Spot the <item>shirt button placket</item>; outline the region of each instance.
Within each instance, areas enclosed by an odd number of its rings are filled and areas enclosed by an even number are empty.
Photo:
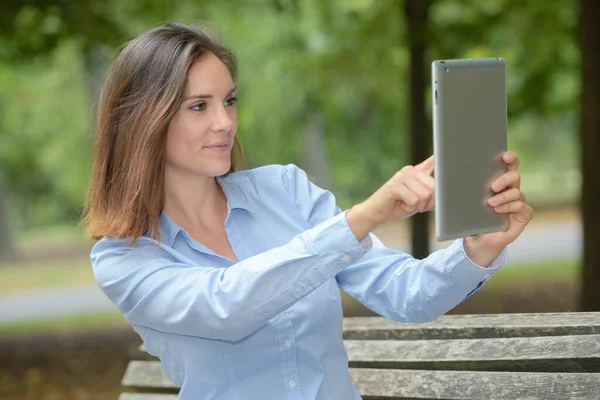
[[[297,399],[299,400],[303,398],[296,360],[296,351],[294,343],[295,339],[295,335],[292,322],[293,314],[293,310],[288,310],[283,313],[279,327],[282,340],[281,344],[282,358],[282,368],[289,395],[288,399]]]

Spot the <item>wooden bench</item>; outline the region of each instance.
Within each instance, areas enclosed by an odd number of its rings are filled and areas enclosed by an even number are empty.
[[[351,376],[358,390],[365,399],[534,399],[555,400],[578,399],[600,399],[600,313],[554,313],[544,314],[452,315],[441,317],[432,323],[422,324],[403,324],[378,317],[344,318],[344,340],[349,356],[349,365]],[[122,381],[128,392],[121,395],[120,400],[174,400],[178,389],[164,376],[158,360],[131,361]]]

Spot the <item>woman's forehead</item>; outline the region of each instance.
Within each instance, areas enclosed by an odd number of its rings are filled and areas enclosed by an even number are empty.
[[[233,86],[233,82],[228,69],[218,57],[211,53],[197,59],[192,65],[189,71],[186,89],[186,96],[205,95],[214,95],[225,94],[230,91]]]

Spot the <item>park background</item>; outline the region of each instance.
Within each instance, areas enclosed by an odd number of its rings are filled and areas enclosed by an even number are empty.
[[[94,126],[94,108],[102,82],[121,45],[145,30],[172,21],[209,24],[239,58],[239,135],[245,151],[245,169],[272,163],[294,163],[304,168],[315,183],[334,192],[342,209],[363,200],[404,165],[420,161],[431,153],[431,99],[430,64],[434,59],[504,57],[507,63],[509,148],[521,157],[522,188],[537,213],[524,234],[510,247],[508,265],[452,313],[543,312],[599,310],[600,254],[599,213],[593,208],[600,193],[598,122],[598,79],[592,69],[599,64],[598,30],[599,2],[592,0],[234,0],[228,1],[4,0],[0,6],[0,399],[116,399],[122,372],[140,340],[95,286],[88,256],[92,245],[78,225],[89,176]],[[387,245],[421,257],[449,244],[434,241],[432,213],[384,225],[375,232]],[[344,295],[344,315],[371,315],[370,311]]]

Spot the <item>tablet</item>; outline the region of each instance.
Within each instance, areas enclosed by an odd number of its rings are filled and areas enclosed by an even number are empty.
[[[486,203],[494,193],[490,187],[495,179],[507,171],[507,167],[501,158],[507,147],[506,63],[503,58],[487,58],[483,59],[439,60],[432,62],[433,133],[435,168],[435,224],[437,241],[442,241],[504,230],[508,227],[508,215],[498,214]]]

